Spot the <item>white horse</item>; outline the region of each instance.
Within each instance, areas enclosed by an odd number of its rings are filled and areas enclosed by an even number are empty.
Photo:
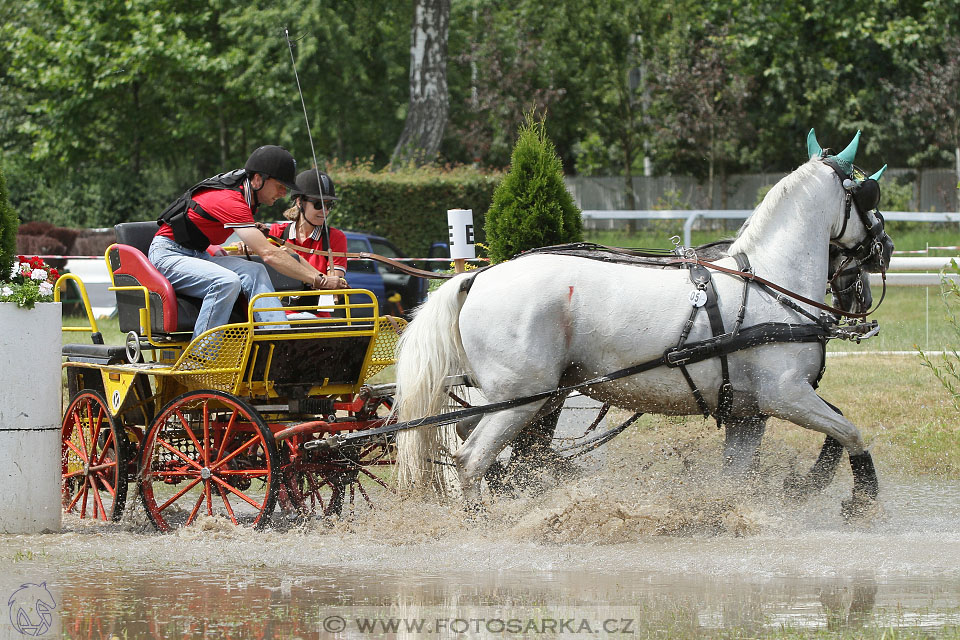
[[[655,361],[677,344],[691,312],[691,273],[685,269],[647,269],[562,255],[532,254],[474,274],[459,275],[438,289],[418,312],[400,341],[397,366],[398,410],[401,422],[437,414],[445,410],[447,375],[466,372],[490,402],[502,402],[584,382],[644,362]],[[816,156],[779,182],[767,195],[730,248],[730,255],[743,254],[756,274],[809,300],[822,300],[830,242],[851,251],[871,242],[883,220],[866,210],[850,216],[857,182],[841,183],[840,172],[850,175],[857,137],[846,150],[825,160]],[[822,365],[822,345],[816,342],[777,342],[728,353],[729,378],[733,391],[729,417],[772,415],[837,439],[849,453],[854,476],[853,509],[875,501],[879,490],[872,460],[856,427],[816,395],[813,385]],[[453,456],[465,498],[473,504],[479,497],[479,482],[500,451],[530,422],[556,409],[558,398],[547,398],[486,414]],[[644,372],[580,388],[587,396],[627,409],[671,415],[699,414],[702,410],[680,368],[661,366]],[[399,460],[401,482],[425,485],[438,452],[423,429],[401,434]],[[750,287],[743,327],[769,323],[810,324],[809,316],[784,303],[769,292]],[[718,357],[687,365],[687,370],[711,412],[717,411],[723,375]],[[719,310],[728,332],[740,310],[746,284],[737,276],[714,273]],[[700,313],[689,334],[688,343],[713,336],[706,314]],[[738,266],[731,257],[716,264],[737,270]]]

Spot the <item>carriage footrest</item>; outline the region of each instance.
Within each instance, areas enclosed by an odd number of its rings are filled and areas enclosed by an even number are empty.
[[[62,348],[62,355],[66,357],[68,362],[75,362],[99,364],[119,364],[127,361],[125,346],[121,345],[79,344],[65,344]]]

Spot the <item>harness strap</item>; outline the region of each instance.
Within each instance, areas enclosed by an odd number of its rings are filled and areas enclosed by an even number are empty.
[[[579,383],[510,400],[471,407],[438,415],[385,425],[374,429],[334,435],[329,438],[308,442],[305,448],[316,449],[334,448],[348,442],[424,426],[436,426],[454,423],[468,417],[500,411],[561,395],[566,395],[574,391],[642,373],[664,365],[675,367],[696,362],[756,346],[782,342],[815,342],[825,340],[829,331],[821,325],[777,323],[767,323],[745,328],[736,335],[726,334],[694,343],[681,350],[671,349],[658,358],[626,368]]]

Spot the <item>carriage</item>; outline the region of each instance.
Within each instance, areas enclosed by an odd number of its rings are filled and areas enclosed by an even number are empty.
[[[466,499],[476,506],[480,485],[502,450],[529,428],[558,413],[566,396],[577,390],[602,402],[641,412],[712,415],[727,428],[760,426],[748,449],[756,452],[764,421],[773,415],[827,435],[820,457],[802,483],[800,494],[823,489],[846,448],[854,478],[853,498],[844,502],[844,514],[857,516],[875,504],[879,488],[872,458],[857,428],[815,391],[824,366],[826,340],[874,335],[876,323],[842,327],[839,317],[866,318],[860,272],[886,269],[893,247],[879,211],[879,171],[869,177],[852,164],[860,134],[837,156],[820,149],[812,130],[807,138],[810,160],[772,188],[721,259],[713,264],[679,247],[670,271],[640,270],[603,258],[589,270],[570,252],[542,253],[493,267],[506,280],[474,274],[456,277],[434,293],[400,341],[396,386],[367,384],[372,373],[391,364],[402,323],[378,316],[372,294],[362,290],[344,290],[334,317],[292,321],[292,329],[254,321],[246,308],[237,321],[187,341],[193,323],[186,305],[145,258],[141,227],[118,225],[118,241],[107,252],[123,330],[131,330],[126,348],[84,345],[65,346],[67,382],[72,398],[63,423],[65,508],[104,519],[120,517],[128,482],[135,481],[149,517],[161,531],[187,524],[204,515],[222,515],[234,522],[265,527],[277,502],[286,513],[336,515],[359,497],[372,504],[367,487],[390,487],[372,468],[392,462],[395,434],[410,428],[397,442],[399,485],[429,487],[443,446],[428,428],[455,422],[463,444],[451,455]],[[490,404],[444,412],[452,384],[465,370]],[[824,277],[837,293],[854,290],[855,313],[822,304]],[[276,309],[290,296],[295,310],[318,309],[308,301],[317,293],[278,289]],[[582,443],[602,443],[633,420]],[[618,282],[616,297],[596,286],[596,282]],[[400,423],[387,414],[397,390]]]
[[[94,343],[63,345],[65,382],[69,398],[62,425],[63,508],[84,518],[119,521],[134,486],[152,523],[161,531],[170,531],[205,516],[221,516],[235,523],[260,528],[268,525],[276,508],[287,518],[340,515],[343,510],[373,504],[377,492],[389,489],[388,467],[395,453],[391,436],[363,438],[335,451],[303,445],[338,434],[374,429],[388,421],[394,385],[372,383],[371,378],[393,362],[394,346],[406,323],[403,319],[379,315],[378,302],[371,292],[359,289],[342,290],[333,304],[321,302],[316,291],[292,291],[303,287],[272,272],[278,293],[265,295],[273,307],[296,311],[326,311],[330,316],[291,320],[285,328],[254,320],[252,299],[235,308],[231,323],[190,339],[200,300],[179,297],[144,255],[157,227],[153,222],[117,224],[117,242],[109,247],[105,256],[117,297],[120,330],[127,333],[126,345],[103,345],[91,316]]]

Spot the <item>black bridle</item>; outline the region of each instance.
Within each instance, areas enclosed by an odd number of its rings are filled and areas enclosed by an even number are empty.
[[[863,278],[863,271],[879,273],[883,276],[884,288],[878,306],[883,302],[886,290],[886,275],[894,245],[884,228],[884,218],[879,210],[880,190],[877,180],[866,177],[865,173],[854,165],[848,175],[833,156],[821,159],[837,174],[845,193],[843,226],[835,239],[831,241],[831,264],[837,251],[845,257],[834,273],[828,274],[828,287],[836,300],[847,300],[852,290],[861,308],[870,307],[865,296],[868,287]],[[847,248],[837,241],[844,235],[854,206],[867,234],[855,245]],[[876,219],[871,219],[871,212]]]
[[[893,244],[884,228],[884,219],[878,208],[880,199],[880,189],[877,180],[866,177],[865,173],[857,167],[853,167],[851,174],[847,174],[833,157],[828,157],[821,160],[835,171],[845,192],[844,215],[843,224],[840,231],[832,242],[841,252],[868,271],[884,273],[888,267]],[[854,206],[867,234],[854,247],[845,247],[835,241],[844,236]],[[874,214],[876,221],[871,219],[870,213]]]

